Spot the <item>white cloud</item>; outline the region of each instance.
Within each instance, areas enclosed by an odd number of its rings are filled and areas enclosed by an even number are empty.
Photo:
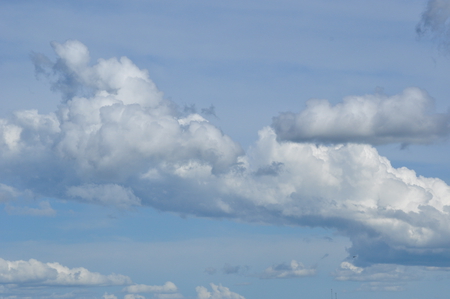
[[[95,272],[91,272],[84,268],[69,268],[57,263],[45,263],[32,259],[28,261],[19,260],[17,261],[9,261],[0,258],[0,283],[7,284],[29,285],[36,286],[46,285],[69,286],[95,286],[122,285],[131,284],[130,278],[126,276],[116,274],[104,275]]]
[[[198,114],[182,114],[171,101],[165,100],[145,71],[140,70],[126,58],[102,60],[92,66],[88,63],[88,49],[79,42],[70,41],[54,47],[60,58],[56,63],[40,59],[38,66],[52,78],[53,87],[61,91],[66,99],[54,114],[40,115],[34,110],[16,112],[9,120],[1,120],[0,141],[0,191],[5,191],[5,199],[29,189],[36,197],[50,197],[127,208],[140,205],[152,206],[157,209],[205,217],[222,217],[251,222],[329,227],[336,229],[350,238],[353,244],[348,253],[359,256],[357,262],[410,264],[438,266],[438,261],[450,261],[450,227],[448,216],[450,209],[450,187],[440,179],[417,176],[415,172],[406,168],[395,168],[370,145],[354,144],[327,146],[308,143],[279,142],[273,128],[262,128],[254,145],[245,155],[239,145]],[[393,133],[396,127],[398,135],[384,135],[380,133],[364,135],[375,143],[388,140],[399,142],[430,142],[440,136],[440,120],[447,116],[426,112],[432,100],[419,89],[408,89],[401,95],[390,97],[376,95],[350,99],[345,103],[329,109],[335,117],[352,111],[368,113],[376,121],[384,115],[386,132]],[[408,123],[411,117],[415,123],[421,121],[421,127]],[[10,177],[17,178],[12,185]]]
[[[125,291],[131,293],[146,293],[148,292],[153,293],[176,292],[179,290],[173,282],[168,281],[163,285],[162,286],[154,285],[155,286],[140,284],[127,286],[124,290]]]
[[[200,299],[244,299],[246,298],[236,293],[230,291],[229,288],[222,286],[221,284],[217,285],[216,285],[212,283],[210,285],[212,290],[210,293],[206,287],[200,286],[196,287],[197,294],[197,298]]]
[[[392,143],[413,144],[417,143],[421,144],[430,143],[447,136],[450,132],[450,113],[443,114],[434,112],[434,101],[426,92],[416,88],[407,88],[401,94],[389,97],[381,94],[348,97],[344,99],[342,103],[333,106],[326,100],[308,100],[305,109],[296,114],[291,112],[283,113],[273,119],[273,125],[279,140],[288,140],[298,142],[313,142],[329,144],[349,143],[385,144]]]
[[[285,278],[294,278],[299,277],[314,276],[316,273],[316,269],[312,268],[305,268],[303,264],[293,260],[288,264],[284,263],[269,267],[259,277],[264,279]]]
[[[110,294],[106,293],[101,297],[104,299],[117,299],[117,298],[114,294]]]

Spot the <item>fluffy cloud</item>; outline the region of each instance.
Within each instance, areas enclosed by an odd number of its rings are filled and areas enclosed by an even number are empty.
[[[153,286],[141,284],[137,285],[131,285],[125,288],[124,287],[124,291],[131,293],[145,293],[149,292],[154,293],[176,292],[179,290],[178,289],[175,284],[169,281],[164,284],[165,285],[159,286]]]
[[[28,261],[19,260],[17,261],[8,261],[0,258],[0,283],[5,284],[15,284],[33,286],[49,285],[66,286],[96,286],[125,285],[131,283],[131,279],[126,276],[116,274],[104,275],[90,271],[84,268],[75,268],[71,269],[58,263],[45,263],[32,259]]]
[[[269,267],[259,277],[264,279],[283,278],[292,278],[310,276],[314,276],[316,273],[316,269],[312,268],[305,268],[303,264],[293,260],[288,264],[284,263]]]
[[[138,69],[128,58],[101,60],[90,66],[87,47],[76,41],[53,45],[59,57],[55,63],[41,56],[35,56],[36,67],[53,81],[53,88],[63,93],[65,99],[54,113],[43,115],[34,110],[18,111],[11,118],[0,120],[0,195],[2,201],[9,201],[17,194],[29,193],[36,197],[47,197],[126,208],[143,205],[161,210],[206,217],[217,217],[262,223],[326,227],[336,229],[349,237],[354,245],[348,250],[350,255],[358,255],[357,266],[379,263],[413,264],[431,266],[450,266],[441,262],[450,260],[450,187],[440,179],[417,176],[414,171],[404,168],[395,168],[371,146],[366,144],[345,144],[329,146],[278,140],[280,136],[270,126],[261,130],[257,141],[246,154],[239,145],[198,114],[181,112],[174,103],[164,99],[144,70]],[[407,89],[403,94],[393,97],[367,96],[350,100],[329,110],[336,116],[351,111],[371,113],[373,122],[385,117],[385,131],[363,137],[374,142],[430,142],[446,134],[447,115],[429,113],[431,99],[419,89]],[[409,118],[422,125],[410,124]]]
[[[450,1],[446,0],[430,0],[427,5],[427,9],[423,12],[421,21],[416,28],[417,34],[420,36],[424,36],[429,35],[433,39],[439,43],[439,45],[443,47],[448,51],[450,44],[450,27],[448,21],[450,17]]]
[[[434,108],[434,103],[431,97],[422,90],[415,88],[407,88],[402,94],[389,97],[379,94],[362,96],[346,97],[343,102],[333,106],[326,100],[308,100],[305,109],[296,114],[291,112],[283,113],[273,119],[273,124],[279,140],[287,141],[324,143],[326,144],[353,143],[381,144],[394,143],[410,144],[415,143],[430,143],[448,135],[450,131],[450,114],[442,114],[433,112]]]
[[[197,294],[197,298],[200,299],[244,299],[246,298],[236,293],[230,291],[229,288],[222,286],[221,284],[217,285],[216,285],[212,283],[210,285],[212,290],[210,293],[206,287],[200,286],[196,287]]]

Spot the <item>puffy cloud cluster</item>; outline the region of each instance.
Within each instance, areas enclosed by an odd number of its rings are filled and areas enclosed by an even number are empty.
[[[420,177],[407,168],[395,168],[370,145],[352,143],[329,146],[287,141],[280,142],[281,133],[269,127],[263,128],[256,143],[246,154],[239,145],[198,114],[181,112],[174,103],[164,99],[144,70],[139,70],[128,58],[101,60],[90,66],[87,48],[77,40],[53,45],[59,57],[55,63],[40,55],[34,56],[38,71],[45,73],[52,80],[54,89],[61,91],[66,99],[55,113],[43,115],[34,110],[16,112],[11,118],[0,120],[0,200],[5,201],[22,196],[47,197],[128,208],[141,205],[151,206],[157,209],[205,217],[220,217],[244,221],[334,228],[348,236],[353,243],[348,253],[359,256],[357,266],[373,263],[417,264],[431,266],[450,266],[441,262],[450,260],[450,187],[440,179]],[[340,130],[342,139],[352,136],[362,142],[429,142],[447,134],[447,115],[430,113],[431,99],[419,89],[410,89],[395,97],[369,96],[350,99],[334,108],[319,102],[306,109],[311,121],[325,118],[321,115],[324,108],[335,123],[320,129],[325,137],[327,129]],[[358,122],[362,116],[370,116],[371,123],[360,127]],[[311,113],[316,107],[320,113]],[[336,122],[347,119],[347,123]],[[353,110],[356,117],[350,117]]]
[[[132,284],[129,277],[117,274],[104,275],[90,271],[84,268],[69,268],[57,263],[45,263],[32,259],[28,261],[19,260],[17,261],[9,261],[0,258],[0,284],[15,284],[33,286],[51,285],[64,286],[99,286],[122,285]]]
[[[310,276],[314,276],[316,273],[316,269],[312,268],[305,268],[303,264],[293,260],[288,264],[284,263],[269,267],[262,273],[260,277],[264,279],[283,278],[292,278]]]
[[[1,166],[5,169],[17,169],[11,173],[3,172],[2,180],[10,182],[16,175],[22,176],[22,172],[28,172],[25,178],[13,184],[23,189],[30,187],[35,194],[64,198],[74,198],[87,202],[124,207],[140,205],[140,200],[131,189],[120,184],[132,177],[153,178],[159,177],[155,167],[162,166],[181,175],[193,165],[202,166],[205,172],[220,173],[236,162],[237,157],[243,153],[241,147],[198,114],[182,115],[176,108],[174,103],[163,99],[162,94],[148,77],[147,72],[138,69],[128,58],[101,60],[93,66],[89,66],[89,53],[86,47],[78,41],[69,41],[63,44],[52,44],[59,57],[55,63],[40,55],[35,55],[36,69],[53,79],[53,88],[62,92],[67,101],[61,104],[57,112],[42,116],[36,110],[18,111],[9,120],[0,120],[0,146]],[[4,191],[12,190],[10,184],[2,184]]]
[[[216,285],[212,283],[210,285],[212,290],[210,293],[206,287],[200,286],[196,287],[197,294],[197,298],[200,299],[244,299],[246,298],[236,293],[230,291],[230,289],[221,285],[222,284]]]
[[[287,112],[281,114],[273,119],[273,125],[279,140],[285,141],[322,143],[327,144],[352,143],[383,144],[393,143],[412,144],[418,144],[430,143],[446,136],[450,133],[450,113],[443,114],[434,112],[434,101],[427,93],[417,88],[408,88],[401,94],[390,97],[381,94],[347,97],[343,102],[333,106],[326,100],[308,100],[305,109],[298,113]]]
[[[450,28],[449,24],[450,12],[450,1],[446,0],[430,0],[427,5],[427,9],[423,12],[421,21],[419,23],[416,28],[417,35],[422,36],[428,35],[437,42],[448,51],[450,44]]]

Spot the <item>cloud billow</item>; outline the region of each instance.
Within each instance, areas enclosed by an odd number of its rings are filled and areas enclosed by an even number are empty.
[[[308,142],[327,144],[358,143],[377,145],[393,143],[408,144],[428,144],[447,137],[450,132],[450,113],[434,113],[434,100],[425,92],[417,88],[407,88],[401,94],[389,97],[381,94],[347,97],[343,102],[333,106],[326,100],[308,100],[305,109],[298,113],[286,112],[274,117],[272,126],[275,130],[280,141]]]
[[[239,145],[194,111],[182,113],[173,102],[166,100],[145,71],[138,69],[128,58],[102,60],[90,66],[88,49],[77,40],[52,45],[59,57],[55,64],[48,60],[37,68],[53,75],[49,77],[63,94],[63,101],[54,114],[40,114],[35,110],[19,111],[7,119],[0,119],[0,193],[3,203],[21,196],[62,199],[127,209],[143,205],[162,210],[203,217],[233,219],[250,222],[332,228],[349,237],[353,244],[348,253],[359,256],[355,266],[377,263],[420,264],[430,266],[450,266],[450,259],[437,259],[450,256],[450,187],[438,178],[425,178],[406,168],[395,168],[370,145],[353,143],[327,145],[293,142],[288,137],[281,143],[279,130],[269,127],[260,130],[258,139],[246,154]],[[370,115],[373,123],[385,123],[384,131],[358,138],[378,144],[383,142],[426,143],[447,136],[447,114],[432,113],[432,101],[422,90],[412,88],[395,97],[371,96],[353,98],[336,107],[319,102],[306,109],[308,113],[315,109],[328,111],[336,121],[351,110],[362,116]],[[70,75],[76,86],[71,90],[57,81]],[[334,126],[337,131],[353,126],[360,118],[356,118],[344,127]],[[322,119],[322,115],[309,114],[312,121]],[[360,130],[373,128],[372,123]],[[338,141],[349,140],[342,135]],[[87,94],[76,90],[91,90]],[[280,124],[286,120],[278,117]]]

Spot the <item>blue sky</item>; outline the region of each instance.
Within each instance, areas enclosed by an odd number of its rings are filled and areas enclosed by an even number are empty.
[[[450,128],[449,99],[449,1],[325,1],[96,1],[1,1],[0,6],[0,106],[0,223],[0,298],[34,298],[173,299],[330,298],[331,289],[340,298],[447,298],[450,275],[450,178],[448,154]]]

